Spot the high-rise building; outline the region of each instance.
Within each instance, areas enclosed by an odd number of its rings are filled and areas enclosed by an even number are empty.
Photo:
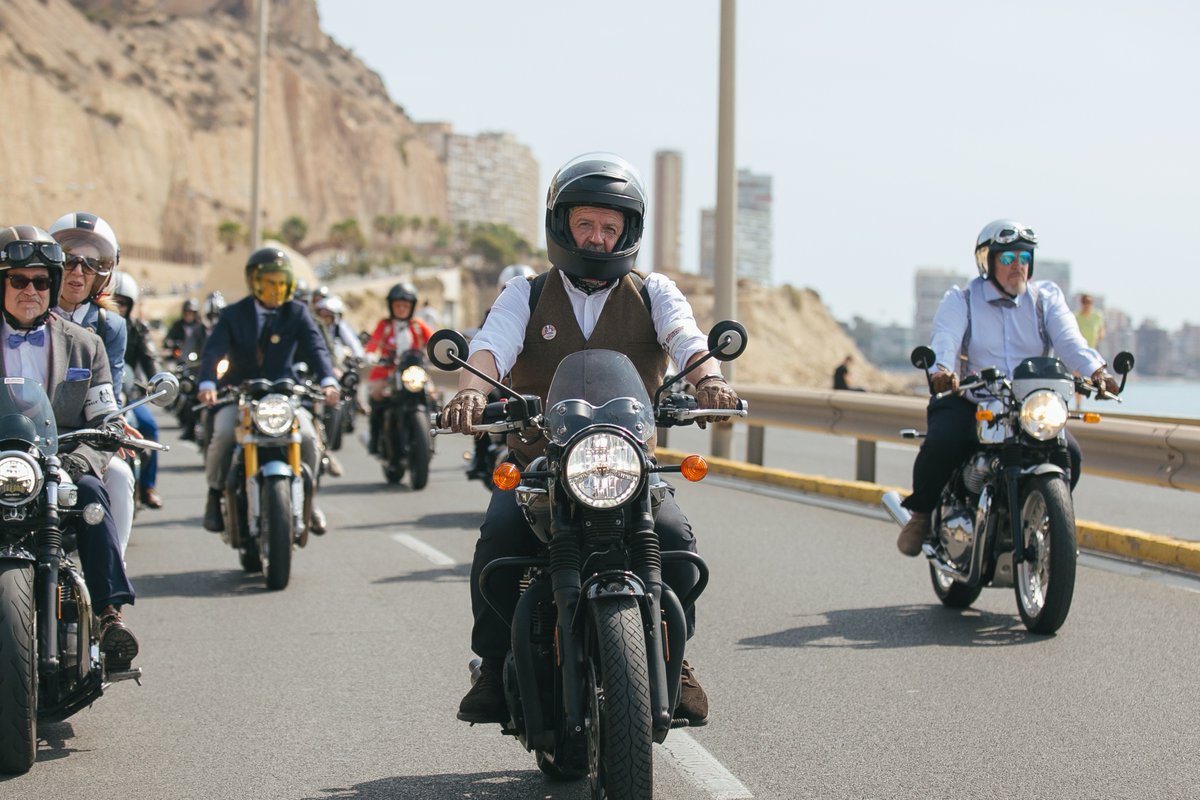
[[[738,171],[738,196],[736,232],[737,279],[749,279],[768,287],[772,281],[772,178],[768,175],[753,173],[744,169]],[[701,274],[711,278],[715,277],[715,238],[716,218],[714,209],[706,209],[701,211]]]
[[[516,140],[511,134],[502,132],[485,132],[475,136],[454,133],[448,123],[420,123],[418,128],[423,138],[430,143],[446,166],[448,219],[451,225],[487,223],[508,225],[533,248],[537,247],[542,224],[539,169],[530,149]]]
[[[1171,363],[1172,350],[1169,332],[1159,327],[1153,319],[1145,319],[1135,332],[1136,342],[1135,353],[1138,371],[1144,375],[1163,376],[1172,374]]]
[[[682,153],[664,150],[655,153],[655,180],[653,193],[651,197],[653,224],[653,259],[650,265],[653,269],[680,270],[681,266],[682,173]]]
[[[1035,259],[1033,279],[1053,281],[1062,290],[1064,297],[1071,297],[1071,264],[1066,261]]]
[[[928,345],[930,341],[932,322],[936,312],[946,292],[956,286],[963,288],[969,283],[971,276],[943,268],[919,268],[914,275],[914,296],[915,300],[912,330],[912,342],[916,345]]]

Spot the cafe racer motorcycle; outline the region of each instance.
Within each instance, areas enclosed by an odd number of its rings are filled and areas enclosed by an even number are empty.
[[[737,410],[699,409],[690,395],[667,392],[684,374],[667,378],[652,403],[633,363],[624,355],[608,350],[583,350],[566,357],[557,368],[545,398],[518,394],[465,363],[467,343],[456,331],[438,331],[427,345],[432,363],[442,369],[464,368],[495,386],[508,401],[488,404],[479,431],[546,437],[546,453],[521,470],[513,463],[500,464],[493,477],[499,490],[515,490],[518,504],[543,547],[537,556],[500,558],[487,564],[479,578],[483,595],[512,629],[512,647],[505,660],[503,676],[510,719],[501,728],[534,752],[539,769],[553,778],[574,779],[588,775],[593,798],[649,798],[652,794],[652,743],[664,741],[674,721],[686,636],[685,614],[705,588],[709,570],[700,555],[684,551],[661,551],[654,530],[655,510],[669,488],[659,474],[679,471],[691,481],[702,478],[708,467],[699,456],[690,456],[679,466],[658,466],[649,447],[657,427],[684,425],[706,416],[746,416],[745,403]],[[710,332],[708,357],[727,361],[740,355],[746,345],[746,330],[736,322],[722,322]],[[687,597],[678,597],[662,579],[663,563],[690,562],[700,578]],[[501,601],[491,585],[500,578],[521,586],[515,609]]]
[[[378,453],[387,482],[391,484],[400,483],[407,471],[413,490],[421,490],[427,485],[430,465],[434,451],[428,420],[431,411],[436,410],[437,404],[433,394],[433,387],[421,350],[410,349],[396,355],[396,367],[393,371],[391,393],[386,397]]]
[[[964,379],[957,392],[970,392],[977,405],[975,417],[979,448],[952,473],[932,514],[933,539],[923,545],[936,595],[947,607],[962,608],[972,605],[984,587],[1014,587],[1019,614],[1028,631],[1051,635],[1065,622],[1072,601],[1076,569],[1076,535],[1065,433],[1068,418],[1099,423],[1098,413],[1069,414],[1069,404],[1074,393],[1118,400],[1087,379],[1076,377],[1055,357],[1032,357],[1018,364],[1010,380],[994,367]],[[893,519],[903,527],[911,516],[896,492],[887,492],[881,501]],[[929,347],[917,347],[910,357],[914,366],[927,371],[936,357]],[[1123,352],[1114,359],[1113,370],[1122,375],[1121,392],[1134,363],[1133,355]],[[903,438],[919,438],[917,430],[901,430]]]

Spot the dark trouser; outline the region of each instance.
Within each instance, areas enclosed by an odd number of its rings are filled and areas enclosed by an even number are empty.
[[[159,429],[156,421],[147,406],[143,405],[133,409],[133,414],[136,420],[135,426],[145,439],[155,442],[159,441]],[[140,476],[141,487],[148,489],[155,488],[158,462],[158,450],[148,450],[143,455]]]
[[[78,507],[82,508],[92,502],[100,503],[106,511],[102,520],[98,525],[88,525],[80,518],[73,521],[77,535],[77,548],[87,587],[97,613],[109,604],[117,605],[132,604],[135,598],[134,590],[126,574],[122,560],[117,529],[112,519],[108,494],[101,480],[91,475],[85,475],[78,482]]]
[[[914,461],[913,470],[913,492],[901,505],[915,512],[931,512],[936,505],[942,489],[953,472],[978,446],[975,415],[977,404],[962,397],[950,396],[931,402],[927,410],[927,435]],[[1066,437],[1071,466],[1070,485],[1072,491],[1079,480],[1081,466],[1081,451],[1077,441],[1068,430]]]
[[[526,522],[517,504],[514,491],[497,491],[492,492],[491,501],[476,545],[471,572],[471,595],[474,624],[472,632],[472,650],[484,659],[503,659],[510,648],[510,631],[506,621],[485,601],[479,587],[479,576],[485,566],[495,558],[537,555],[541,544]],[[690,524],[677,505],[672,489],[664,499],[658,510],[655,526],[662,550],[685,550],[696,552],[697,548]],[[689,564],[676,563],[663,566],[664,580],[681,599],[698,581],[698,571]],[[517,573],[510,570],[509,590],[501,598],[495,589],[502,583],[499,575],[491,581],[493,600],[508,610],[514,609],[518,598]],[[694,633],[694,609],[687,614],[688,638]]]

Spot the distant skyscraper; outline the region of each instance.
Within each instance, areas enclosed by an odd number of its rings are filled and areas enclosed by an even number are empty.
[[[453,225],[463,222],[506,224],[527,241],[532,249],[537,248],[542,222],[538,164],[528,147],[518,142],[510,133],[486,132],[473,136],[453,133],[448,123],[422,123],[417,126],[423,138],[430,143],[446,165],[447,199],[449,222]]]
[[[682,173],[682,154],[676,151],[658,151],[655,155],[655,182],[651,202],[653,206],[653,255],[652,268],[679,271],[681,266]]]
[[[1071,297],[1071,267],[1069,262],[1065,261],[1035,259],[1033,279],[1038,280],[1050,280],[1059,286],[1065,297]]]
[[[965,287],[972,277],[966,274],[939,268],[919,268],[914,277],[914,296],[915,300],[912,332],[912,342],[916,345],[928,345],[930,340],[932,320],[946,292],[955,286]]]
[[[753,280],[767,287],[772,283],[772,178],[768,175],[752,173],[748,170],[738,170],[738,198],[736,232],[737,278]],[[715,210],[706,209],[701,211],[701,274],[712,279],[715,275]]]

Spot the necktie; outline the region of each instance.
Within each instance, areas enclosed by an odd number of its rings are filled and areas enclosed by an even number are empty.
[[[258,341],[257,352],[258,367],[263,365],[265,358],[265,352],[270,336],[276,311],[269,311],[264,314],[263,322]]]
[[[45,340],[45,333],[44,329],[40,329],[24,334],[10,334],[8,338],[8,348],[15,349],[20,345],[27,342],[36,346],[40,346],[44,344]]]

